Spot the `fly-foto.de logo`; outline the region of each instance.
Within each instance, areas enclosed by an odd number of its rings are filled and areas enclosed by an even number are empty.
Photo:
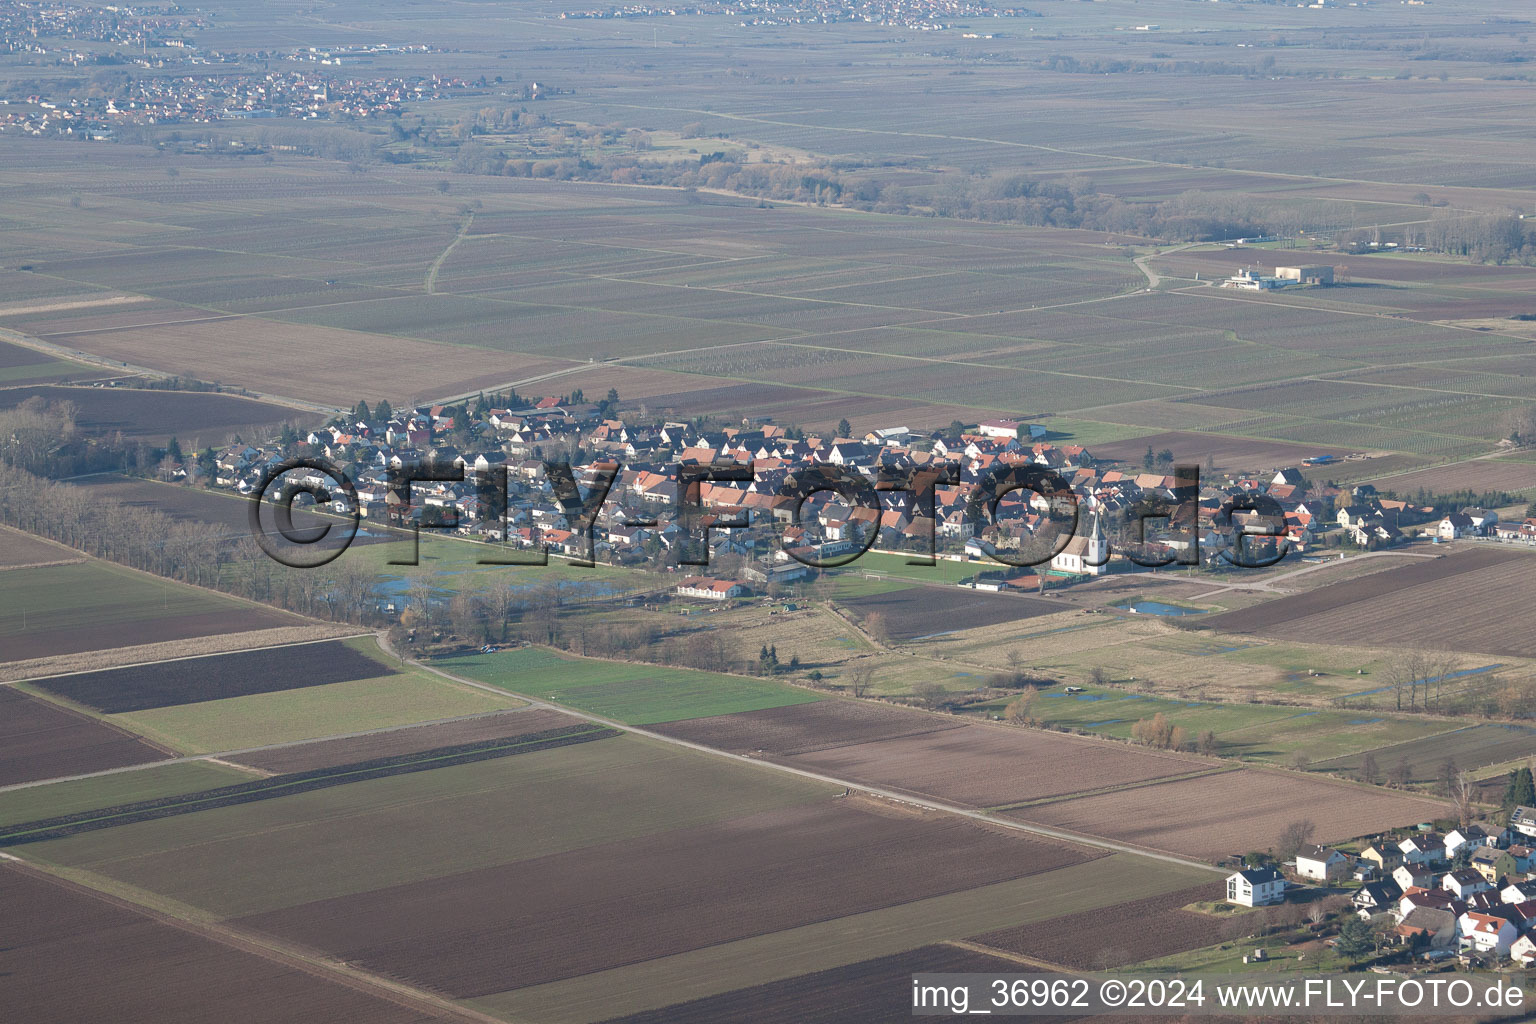
[[[616,485],[624,474],[621,463],[543,461],[514,480],[509,467],[423,461],[401,463],[384,472],[381,498],[366,514],[412,532],[412,555],[390,564],[415,565],[419,558],[420,529],[463,532],[468,524],[493,549],[477,561],[485,565],[544,565],[555,542],[572,565],[594,565],[599,518],[667,537],[665,548],[679,565],[707,565],[715,531],[746,531],[766,524],[786,557],[816,569],[848,565],[870,550],[887,522],[902,522],[901,538],[912,565],[934,564],[941,540],[963,539],[968,553],[1012,567],[1041,566],[1069,549],[1084,568],[1102,568],[1114,553],[1102,504],[1079,496],[1065,478],[1052,469],[1029,463],[996,463],[978,472],[959,462],[882,467],[869,472],[823,462],[761,468],[755,462],[675,463],[642,501]],[[334,560],[356,539],[365,510],[358,487],[339,466],[323,458],[305,456],[271,465],[251,493],[247,519],[254,539],[271,558],[291,567],[314,568]],[[1169,485],[1113,512],[1123,556],[1141,567],[1200,564],[1200,468],[1176,466]],[[1232,567],[1257,568],[1277,564],[1287,553],[1284,512],[1277,501],[1261,493],[1228,496],[1210,519],[1211,527],[1231,539],[1219,554]],[[302,529],[293,517],[302,495],[303,507],[327,513]],[[513,527],[536,506],[539,525]],[[819,543],[807,538],[819,529],[825,536]],[[940,494],[951,512],[941,516]]]

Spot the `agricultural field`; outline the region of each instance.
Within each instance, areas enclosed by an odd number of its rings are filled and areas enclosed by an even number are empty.
[[[1006,813],[1009,818],[1105,837],[1146,848],[1211,859],[1272,847],[1288,824],[1309,819],[1316,827],[1316,841],[1325,844],[1445,816],[1448,806],[1442,801],[1360,785],[1282,775],[1250,768],[1170,781],[1134,789],[1041,802]]]
[[[974,937],[974,942],[1003,951],[1026,955],[1081,971],[1103,970],[1212,945],[1224,939],[1255,932],[1273,917],[1273,912],[1258,908],[1250,913],[1235,912],[1221,917],[1186,908],[1199,901],[1222,900],[1226,891],[1219,881],[1105,907],[1090,915],[1073,914]]]
[[[127,824],[11,848],[31,860],[181,911],[225,920],[239,933],[269,936],[459,998],[479,1009],[517,1019],[593,1021],[747,987],[1104,904],[1103,864],[1122,880],[1120,900],[1188,887],[1200,876],[1195,870],[1082,848],[864,798],[836,799],[840,789],[626,736],[362,781]],[[369,851],[367,858],[335,855],[337,850]],[[657,884],[661,862],[675,882]]]
[[[516,1019],[575,1024],[612,1018],[797,978],[806,983],[807,975],[982,932],[1054,917],[1069,911],[1088,912],[1115,898],[1134,898],[1184,888],[1216,874],[1123,854],[1111,854],[1088,862],[1014,880],[672,956],[565,981],[503,993],[472,1001],[475,1007]],[[1105,876],[1115,877],[1118,897],[1103,890]]]
[[[446,658],[436,663],[443,671],[473,679],[519,695],[548,700],[635,726],[807,703],[826,699],[820,694],[772,682],[708,672],[569,657],[541,649],[527,648]]]
[[[230,785],[184,794],[155,798],[22,822],[0,836],[0,845],[19,846],[232,806],[241,805],[378,779],[548,750],[618,736],[618,731],[590,723],[579,723],[540,732],[383,757],[287,774],[258,773],[260,777]]]
[[[128,731],[8,687],[0,687],[0,787],[166,759],[170,755],[165,749],[149,744]]]
[[[0,340],[0,385],[22,385],[78,378],[82,376],[96,376],[84,365],[70,361],[51,358],[41,351]],[[0,317],[6,315],[0,311]]]
[[[1507,622],[1487,609],[1524,607],[1534,595],[1529,554],[1506,546],[1467,544],[1442,559],[1426,560],[1298,595],[1284,597],[1225,614],[1202,617],[1197,626],[1230,634],[1251,634],[1316,643],[1360,646],[1439,645],[1454,650],[1498,656],[1529,657],[1536,655],[1536,645],[1526,631],[1509,629]]]
[[[1358,752],[1407,739],[1418,739],[1455,727],[1444,722],[1389,715],[1379,716],[1356,711],[1308,710],[1271,704],[1194,702],[1143,693],[1089,686],[1083,693],[1042,692],[1031,703],[1030,714],[1044,723],[1065,726],[1119,739],[1129,739],[1134,722],[1161,714],[1192,737],[1207,731],[1213,732],[1221,756],[1276,763],[1288,762],[1298,752],[1314,762],[1336,757],[1340,751]]]
[[[656,726],[658,732],[733,753],[760,752],[783,757],[852,744],[919,735],[962,728],[961,722],[928,713],[867,701],[828,700],[815,703],[685,720]]]
[[[747,1024],[777,1024],[786,1020],[804,1024],[846,1024],[850,1021],[895,1020],[911,1012],[910,980],[916,973],[1016,973],[1020,968],[1016,961],[942,943],[817,972],[612,1019],[608,1024],[713,1024],[725,1020]]]
[[[288,961],[266,957],[253,949],[196,932],[61,881],[8,864],[0,865],[0,897],[8,911],[0,917],[0,948],[6,949],[7,1011],[32,1024],[74,1024],[87,1019],[188,1024],[215,1019],[233,1024],[268,1024],[275,1021],[366,1020],[373,1024],[420,1024],[453,1019],[396,995],[375,994],[338,980],[332,980]]]
[[[1065,867],[1092,856],[1070,848],[1004,835],[967,822],[873,813],[834,803],[819,803],[594,847],[239,919],[239,925],[337,955],[384,973],[465,999],[545,983]],[[609,924],[621,918],[628,924],[620,931]],[[574,892],[572,878],[588,880]]]
[[[1444,765],[1452,761],[1459,769],[1470,770],[1536,756],[1536,728],[1506,723],[1485,723],[1452,729],[1427,738],[1373,748],[1370,752],[1384,774],[1406,763],[1410,781],[1422,783],[1437,781],[1441,777]],[[1358,772],[1365,752],[1358,753],[1317,762],[1313,767],[1322,770],[1344,773]]]
[[[173,436],[190,451],[221,444],[231,435],[263,436],[285,422],[293,422],[298,429],[318,426],[318,416],[281,406],[225,394],[120,388],[70,388],[53,386],[7,388],[0,391],[0,409],[12,408],[34,397],[53,404],[69,401],[77,406],[76,426],[89,436],[110,437],[120,433],[125,439],[164,444]]]
[[[183,795],[248,780],[251,775],[240,770],[208,761],[181,761],[162,765],[80,779],[0,790],[0,828],[50,817],[68,815],[129,803]]]
[[[109,720],[188,754],[231,751],[397,727],[518,707],[523,702],[413,668],[401,670],[384,665],[372,637],[349,641],[357,647],[343,655],[320,644],[313,685],[303,674],[309,669],[304,646],[280,649],[296,651],[280,660],[281,670],[299,674],[278,678],[248,674],[251,666],[266,662],[259,651],[219,656],[235,659],[228,663],[210,662],[221,673],[213,688],[229,688],[238,695],[151,707],[112,714]],[[202,676],[193,676],[185,697],[210,692]],[[351,677],[327,681],[326,666],[336,675]],[[145,667],[150,674],[166,666],[162,664]]]
[[[877,614],[889,639],[897,641],[918,641],[952,631],[985,627],[1072,610],[1057,602],[1035,598],[980,592],[958,588],[918,586],[900,590],[843,599],[839,602],[862,622]]]
[[[1198,432],[1187,430],[1169,430],[1111,442],[1094,444],[1091,450],[1096,458],[1138,464],[1149,446],[1155,451],[1171,450],[1180,463],[1204,466],[1209,458],[1220,471],[1228,473],[1258,472],[1292,466],[1309,457],[1332,454],[1341,457],[1351,453],[1349,449],[1296,444],[1221,435],[1218,431]]]
[[[1374,481],[1378,489],[1412,496],[1421,489],[1432,493],[1452,493],[1463,490],[1479,493],[1498,491],[1518,493],[1536,489],[1536,463],[1507,458],[1489,458],[1472,460],[1429,469],[1383,477]]]
[[[25,847],[26,858],[86,871],[145,889],[220,916],[252,916],[323,899],[396,886],[828,800],[842,790],[831,785],[765,772],[626,736],[354,783],[74,835]]]
[[[206,702],[399,674],[398,670],[363,652],[364,643],[378,649],[371,639],[364,641],[332,641],[239,652],[52,678],[35,684],[48,693],[110,715]]]
[[[1206,288],[1148,295],[1126,248],[1095,232],[939,223],[915,232],[907,218],[788,206],[761,211],[751,201],[718,196],[696,203],[669,191],[585,186],[492,176],[467,182],[476,206],[466,217],[463,199],[434,192],[428,180],[362,183],[332,171],[306,172],[286,160],[263,170],[259,188],[307,206],[311,216],[274,236],[261,204],[233,205],[246,170],[215,174],[194,166],[176,183],[156,187],[152,211],[79,166],[68,169],[93,215],[49,209],[82,238],[77,252],[43,251],[34,277],[75,292],[51,303],[0,306],[0,321],[71,353],[208,379],[302,402],[343,407],[363,396],[426,400],[544,379],[598,395],[611,386],[668,417],[752,411],[823,431],[843,416],[931,427],[1027,408],[1117,449],[1155,444],[1226,469],[1263,468],[1320,452],[1383,451],[1423,463],[1482,454],[1519,396],[1391,386],[1367,389],[1317,376],[1372,371],[1384,358],[1430,366],[1454,343],[1460,358],[1507,358],[1517,339],[1408,317],[1360,318],[1344,288],[1331,306],[1254,300]],[[198,246],[187,236],[209,222],[201,203],[222,199],[219,249]],[[148,224],[136,237],[118,239],[101,211],[130,207]],[[337,192],[369,193],[383,207],[365,215]],[[552,105],[584,121],[599,112],[563,99]],[[38,163],[17,173],[45,173],[55,157],[40,143]],[[393,381],[370,379],[371,366],[408,368]],[[348,224],[347,244],[337,245],[328,217]],[[1232,253],[1187,255],[1232,263]]]
[[[516,711],[490,712],[446,722],[399,727],[348,738],[297,743],[231,756],[230,762],[273,773],[303,772],[377,758],[415,753],[439,748],[521,736],[581,724],[579,719],[541,708]]]
[[[6,570],[0,601],[0,659],[17,661],[110,648],[307,624],[301,617],[152,576],[97,559],[84,559],[72,564]]]
[[[0,527],[0,571],[55,563],[84,561],[85,556],[74,550],[8,527]]]
[[[968,723],[958,729],[940,730],[812,749],[781,758],[786,763],[862,783],[976,807],[1000,807],[1056,796],[1214,770],[1215,763],[1201,759],[1057,733]]]

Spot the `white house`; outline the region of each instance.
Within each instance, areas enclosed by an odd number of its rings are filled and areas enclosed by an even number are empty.
[[[1514,941],[1510,947],[1509,954],[1510,958],[1528,967],[1536,960],[1536,937],[1536,933],[1527,932]]]
[[[1465,828],[1454,829],[1446,835],[1444,846],[1446,859],[1453,859],[1463,848],[1479,846],[1495,847],[1499,845],[1498,837],[1490,834],[1478,825],[1470,825]]]
[[[1458,922],[1463,946],[1481,954],[1493,954],[1499,956],[1507,956],[1519,935],[1518,929],[1506,918],[1469,911],[1461,915]]]
[[[1536,809],[1518,805],[1511,814],[1510,827],[1525,836],[1536,837]]]
[[[1286,883],[1282,875],[1273,868],[1244,869],[1227,877],[1227,901],[1249,907],[1261,906],[1283,902]]]
[[[1398,845],[1403,857],[1404,864],[1417,866],[1437,862],[1443,858],[1444,849],[1443,840],[1438,836],[1430,834],[1410,836],[1402,840]]]
[[[1475,893],[1492,889],[1493,885],[1479,873],[1469,868],[1465,868],[1445,874],[1442,878],[1440,887],[1460,899],[1466,899]]]
[[[1348,858],[1335,849],[1314,845],[1303,848],[1297,855],[1296,872],[1300,877],[1317,881],[1328,882],[1347,873],[1349,862]]]
[[[1523,882],[1511,882],[1499,894],[1503,903],[1514,905],[1536,899],[1536,881],[1525,881]]]
[[[1392,880],[1404,891],[1414,887],[1426,889],[1434,888],[1436,884],[1436,874],[1431,870],[1419,864],[1404,864],[1398,866],[1392,873]]]
[[[1475,528],[1471,518],[1461,513],[1451,513],[1441,520],[1436,529],[1436,535],[1442,541],[1450,541],[1475,533]]]

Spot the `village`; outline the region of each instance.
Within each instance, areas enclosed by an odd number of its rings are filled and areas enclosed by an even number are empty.
[[[1298,466],[1260,476],[1192,481],[1180,476],[1172,452],[1146,452],[1141,471],[1098,460],[1082,445],[1054,443],[1043,424],[1003,418],[926,433],[895,426],[823,437],[767,422],[715,427],[681,421],[632,426],[618,415],[618,394],[594,404],[579,393],[498,407],[484,396],[472,405],[369,410],[365,403],[321,429],[253,444],[243,443],[162,464],[161,477],[253,494],[271,468],[293,455],[324,456],[356,486],[358,517],[395,526],[423,526],[574,560],[686,572],[677,595],[716,602],[770,592],[872,551],[977,565],[966,585],[989,590],[1040,591],[1147,565],[1253,566],[1328,550],[1386,548],[1417,538],[1436,543],[1474,537],[1536,544],[1536,520],[1505,524],[1489,509],[1458,505],[1452,510],[1377,494],[1369,484],[1343,489],[1309,480]],[[1019,487],[1002,491],[980,515],[972,500],[974,489],[1018,467],[1049,471],[1068,485],[1076,510],[1063,516],[1058,499]],[[795,478],[797,470],[815,466],[875,485],[880,508]],[[605,495],[594,511],[577,496],[558,496],[545,463],[568,464],[590,502],[595,487]],[[443,467],[463,479],[414,482],[392,489],[391,476],[418,464]],[[507,508],[498,509],[479,481],[486,474],[505,475]],[[350,503],[338,496],[331,511],[351,516]],[[679,472],[694,481],[679,494]]]
[[[1392,834],[1366,843],[1354,854],[1339,848],[1307,844],[1282,863],[1250,853],[1249,864],[1226,878],[1226,902],[1251,908],[1279,905],[1304,893],[1315,897],[1319,890],[1348,893],[1347,911],[1369,926],[1376,950],[1409,955],[1416,960],[1433,963],[1457,960],[1467,965],[1494,966],[1503,963],[1527,968],[1536,963],[1536,848],[1536,808],[1519,804],[1508,814],[1507,823],[1464,824],[1441,833],[1427,823],[1405,834]],[[1529,768],[1517,775],[1529,789]]]

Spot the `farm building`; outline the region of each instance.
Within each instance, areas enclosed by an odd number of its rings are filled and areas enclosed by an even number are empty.
[[[1263,906],[1283,902],[1286,883],[1282,875],[1273,868],[1243,869],[1226,878],[1227,901],[1249,907]]]
[[[1044,436],[1047,431],[1043,425],[1023,423],[1013,419],[1001,419],[979,422],[977,430],[978,434],[985,437],[1010,439],[1018,437],[1020,428],[1024,428],[1027,436],[1034,440]]]

